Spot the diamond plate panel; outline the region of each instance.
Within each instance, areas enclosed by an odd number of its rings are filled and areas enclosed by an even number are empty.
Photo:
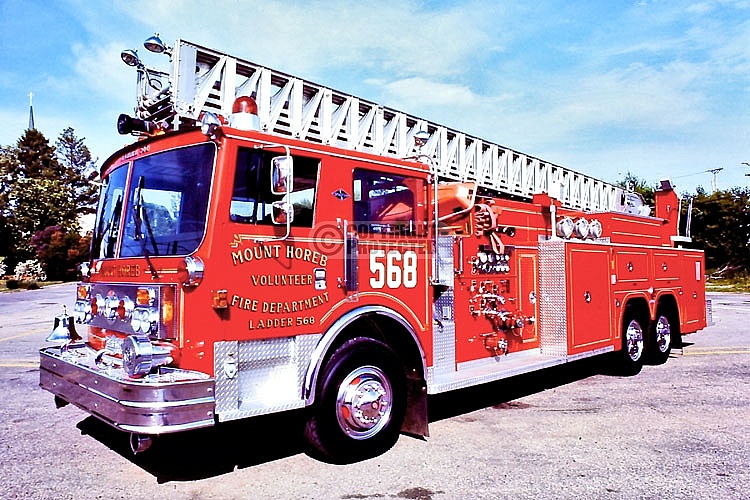
[[[539,318],[540,349],[542,354],[556,356],[565,356],[567,352],[567,304],[566,295],[567,283],[565,263],[565,241],[556,239],[539,242],[539,294],[538,298]]]
[[[313,351],[322,335],[304,335],[299,336],[236,342],[222,342],[216,344],[217,412],[221,421],[304,407],[304,398],[302,392],[305,374]],[[226,382],[227,377],[225,366],[232,365],[232,348],[222,344],[234,344],[236,348],[237,372],[230,383]]]
[[[238,352],[238,341],[228,341],[214,343],[214,365],[216,413],[220,414],[227,411],[234,411],[238,409],[239,395],[239,389],[238,378],[236,372],[231,378],[225,368],[225,364],[230,363],[232,359],[236,368],[237,364]]]
[[[429,373],[434,376],[447,373],[453,373],[455,370],[455,361],[456,357],[455,348],[454,294],[452,289],[448,289],[443,292],[435,301],[433,305],[433,316],[434,320],[433,337],[434,361],[432,369]]]
[[[437,265],[437,276],[435,277],[440,284],[450,287],[454,287],[454,281],[455,269],[453,255],[453,248],[454,240],[452,236],[438,236],[437,241],[436,255]]]

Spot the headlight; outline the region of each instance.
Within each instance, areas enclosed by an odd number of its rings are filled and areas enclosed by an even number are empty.
[[[158,329],[159,319],[159,314],[157,309],[153,307],[143,308],[145,307],[136,307],[132,314],[131,325],[134,331],[149,334],[155,333]]]
[[[113,292],[104,299],[104,315],[107,319],[111,320],[115,320],[117,316],[118,312],[118,308],[120,307],[120,302],[117,296]]]

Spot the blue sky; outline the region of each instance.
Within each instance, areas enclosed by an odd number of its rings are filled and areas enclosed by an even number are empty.
[[[34,93],[35,125],[53,143],[62,130],[71,125],[101,162],[131,138],[116,134],[117,115],[132,112],[135,102],[135,72],[120,61],[120,50],[136,47],[147,65],[166,68],[167,56],[147,53],[141,43],[156,31],[170,44],[180,37],[416,115],[614,183],[628,171],[652,184],[670,176],[680,191],[693,191],[698,184],[710,191],[713,178],[708,169],[723,168],[716,178],[719,189],[749,185],[750,139],[750,0],[672,0],[501,2],[494,0],[444,1],[388,0],[377,2],[323,1],[100,1],[80,0],[41,1],[0,0],[0,145],[14,144],[28,125],[29,91]]]

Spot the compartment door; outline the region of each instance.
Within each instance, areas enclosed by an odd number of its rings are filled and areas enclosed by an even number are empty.
[[[571,284],[568,297],[569,319],[568,354],[578,354],[607,346],[613,339],[611,315],[611,305],[612,305],[609,273],[610,255],[609,249],[590,245],[570,245],[568,256],[568,271]]]

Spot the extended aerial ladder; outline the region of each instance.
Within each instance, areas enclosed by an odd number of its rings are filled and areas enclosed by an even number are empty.
[[[208,111],[227,117],[237,96],[250,96],[256,99],[260,124],[263,131],[317,143],[401,158],[414,155],[427,155],[440,180],[471,182],[496,193],[531,198],[535,193],[546,192],[559,199],[563,206],[590,211],[629,211],[627,197],[621,188],[566,168],[450,128],[275,70],[182,40],[178,40],[173,48],[165,47],[172,60],[171,74],[147,68],[138,60],[139,86],[137,117],[177,129],[181,123],[198,120],[201,113]],[[415,134],[427,132],[428,138],[421,147],[415,143]]]

